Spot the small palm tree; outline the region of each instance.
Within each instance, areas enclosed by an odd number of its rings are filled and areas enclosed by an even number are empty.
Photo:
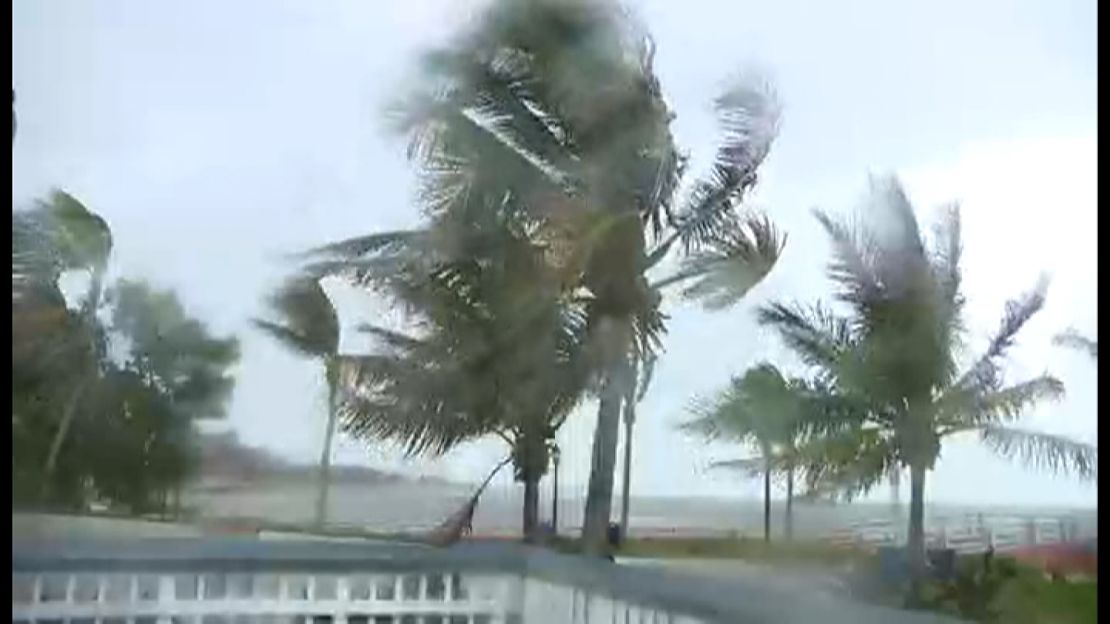
[[[776,328],[786,344],[819,373],[824,391],[820,403],[825,433],[806,445],[802,454],[810,458],[808,477],[811,486],[823,483],[851,495],[871,488],[900,466],[910,471],[909,549],[916,580],[924,569],[924,482],[940,453],[943,438],[974,432],[991,450],[1034,466],[1073,472],[1083,479],[1097,479],[1097,449],[1091,445],[1011,426],[1031,405],[1063,395],[1063,383],[1047,374],[1014,384],[1005,384],[1001,366],[1020,329],[1044,304],[1046,283],[1007,304],[1002,321],[983,353],[962,370],[959,366],[964,325],[960,262],[962,245],[958,207],[948,208],[930,240],[921,235],[913,209],[896,178],[873,181],[865,221],[839,222],[820,212],[816,214],[832,240],[834,257],[828,273],[839,288],[838,299],[847,306],[847,316],[836,315],[828,306],[774,303],[759,310],[760,322]],[[914,582],[911,597],[920,586]]]
[[[680,425],[680,430],[698,435],[708,440],[725,440],[754,448],[758,453],[757,457],[714,462],[713,467],[735,469],[762,475],[764,490],[764,539],[770,542],[771,520],[771,492],[772,476],[779,471],[786,477],[787,497],[786,533],[789,538],[792,533],[792,512],[794,471],[798,463],[798,441],[802,428],[803,395],[797,381],[788,381],[774,365],[763,363],[749,370],[742,376],[733,379],[730,386],[713,399],[696,401],[690,410],[696,418]]]
[[[314,520],[317,528],[323,528],[327,519],[328,497],[332,443],[336,425],[338,383],[342,359],[339,353],[340,331],[338,315],[317,277],[298,275],[287,280],[269,299],[269,306],[279,320],[254,319],[254,325],[291,351],[305,358],[320,362],[324,370],[328,407],[324,441],[321,453],[318,489]]]
[[[470,439],[495,435],[507,443],[516,478],[524,485],[522,529],[527,540],[537,536],[540,479],[546,470],[553,438],[583,393],[588,374],[584,309],[562,290],[548,250],[532,241],[512,217],[470,223],[459,231],[441,224],[434,235],[415,236],[368,261],[343,258],[352,245],[366,248],[369,239],[342,242],[314,252],[316,257],[339,253],[338,265],[325,260],[312,269],[338,273],[355,284],[370,288],[404,310],[413,330],[406,331],[371,325],[364,327],[379,343],[364,359],[357,375],[344,377],[341,410],[346,431],[359,438],[401,441],[407,453],[439,455]],[[438,245],[413,253],[428,238],[449,238],[463,243],[457,251]]]

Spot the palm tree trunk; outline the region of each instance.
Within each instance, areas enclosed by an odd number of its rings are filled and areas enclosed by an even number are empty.
[[[621,414],[621,403],[624,395],[627,372],[627,346],[631,328],[629,319],[606,316],[600,318],[598,331],[603,349],[606,353],[607,371],[602,387],[598,410],[598,419],[593,442],[591,469],[588,486],[583,525],[583,549],[588,554],[601,554],[606,551],[608,528],[611,517],[614,472]]]
[[[522,531],[525,542],[531,543],[536,541],[539,522],[539,475],[533,471],[529,471],[523,476],[524,490],[524,497],[522,515]]]
[[[86,377],[75,388],[62,416],[62,420],[53,440],[45,463],[42,496],[44,503],[49,499],[53,476],[61,449],[70,429],[87,386],[91,381]],[[93,270],[87,299],[82,307],[81,313],[89,327],[94,327],[96,322],[96,314],[101,296],[103,275],[101,270]],[[94,357],[94,366],[98,366],[101,354],[98,345],[95,341],[93,345]]]
[[[602,388],[598,412],[598,422],[594,437],[590,477],[588,485],[583,527],[583,546],[586,553],[599,554],[603,552],[606,544],[607,532],[611,514],[611,504],[613,485],[613,475],[620,417],[621,393],[616,380],[608,380]]]
[[[788,541],[792,540],[794,531],[793,522],[793,503],[794,481],[794,469],[792,465],[787,468],[786,481],[786,490],[785,513],[784,529],[785,539]]]
[[[87,380],[83,380],[73,389],[73,393],[65,407],[59,427],[52,440],[45,463],[44,470],[43,486],[41,496],[43,504],[49,502],[53,477],[62,446],[68,435],[88,382]]]
[[[771,472],[770,463],[768,462],[764,471],[764,541],[769,543],[771,540]]]
[[[315,514],[315,525],[317,529],[322,529],[326,526],[330,480],[331,449],[336,423],[335,389],[333,384],[329,383],[328,410],[328,416],[322,452],[320,462],[319,480]]]
[[[919,601],[921,594],[921,584],[925,576],[926,562],[924,523],[924,490],[926,470],[921,465],[913,464],[910,468],[910,502],[907,546],[911,577],[909,601],[913,605]]]
[[[624,409],[625,440],[623,466],[623,474],[620,529],[621,537],[627,536],[629,525],[630,480],[632,457],[632,436],[635,414],[635,404],[634,397],[626,394]]]

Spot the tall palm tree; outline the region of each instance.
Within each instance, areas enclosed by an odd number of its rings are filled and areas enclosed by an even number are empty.
[[[788,538],[792,533],[792,510],[796,444],[801,429],[804,398],[796,382],[788,381],[774,365],[762,363],[733,379],[728,387],[712,399],[695,401],[690,410],[695,418],[680,425],[681,430],[711,440],[723,440],[751,447],[757,451],[757,457],[713,462],[712,467],[735,469],[763,476],[764,540],[771,541],[771,492],[772,478],[775,473],[782,473],[786,478],[788,512],[785,527]]]
[[[685,186],[679,184],[684,165],[668,128],[672,118],[653,72],[654,49],[649,36],[614,3],[580,0],[504,0],[493,4],[475,27],[442,48],[424,55],[419,85],[391,110],[395,129],[409,140],[409,156],[420,167],[419,199],[433,227],[447,222],[465,228],[479,213],[505,211],[527,215],[530,236],[550,247],[564,287],[586,305],[588,336],[597,380],[598,420],[584,522],[584,540],[588,550],[602,550],[610,515],[621,406],[634,384],[630,369],[657,349],[664,328],[660,305],[664,289],[677,287],[719,306],[738,299],[772,268],[783,242],[766,217],[735,210],[748,190],[776,132],[779,107],[764,84],[742,80],[715,101],[723,127],[723,139],[710,173]],[[357,265],[385,242],[370,237],[348,247],[347,263]],[[673,275],[650,280],[674,251],[682,264]],[[457,244],[449,237],[438,246]]]
[[[324,440],[321,452],[318,488],[314,520],[317,528],[323,528],[327,519],[332,444],[336,426],[338,384],[342,359],[339,353],[340,331],[338,315],[317,276],[297,275],[288,279],[269,299],[269,307],[279,320],[254,319],[254,325],[291,351],[303,357],[320,362],[323,368],[327,390],[327,416]]]
[[[1007,304],[1002,321],[982,354],[960,371],[964,325],[960,262],[962,245],[958,206],[948,207],[929,239],[921,234],[913,209],[896,178],[873,180],[866,212],[858,222],[838,221],[819,211],[816,215],[834,243],[829,275],[838,288],[837,299],[846,306],[847,315],[837,315],[827,306],[774,303],[759,310],[760,321],[777,329],[784,342],[820,373],[826,392],[822,401],[826,434],[802,451],[812,458],[809,482],[831,484],[851,495],[871,488],[900,465],[910,472],[909,552],[915,578],[910,597],[916,596],[925,562],[924,521],[924,483],[940,452],[943,438],[972,432],[998,454],[1052,470],[1070,470],[1082,478],[1097,479],[1097,449],[1091,445],[1011,426],[1027,409],[1039,401],[1055,399],[1063,394],[1062,382],[1047,374],[1013,384],[1004,383],[1003,360],[1021,328],[1044,304],[1046,283]]]

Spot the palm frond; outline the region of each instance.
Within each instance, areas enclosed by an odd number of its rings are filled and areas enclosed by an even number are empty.
[[[957,319],[963,303],[960,291],[962,284],[961,262],[963,249],[962,244],[962,223],[959,204],[951,204],[942,211],[941,216],[934,225],[932,263],[935,278],[940,286],[943,298],[954,315]]]
[[[876,265],[878,252],[877,245],[868,232],[847,222],[837,220],[825,212],[814,210],[815,216],[831,238],[833,245],[833,258],[828,269],[830,278],[841,287],[837,297],[854,305],[875,300],[882,291],[882,286]]]
[[[1074,329],[1069,329],[1053,338],[1053,344],[1083,351],[1090,355],[1091,358],[1097,360],[1097,341],[1088,337],[1084,336]]]
[[[751,214],[743,221],[737,221],[734,227],[717,235],[714,240],[686,258],[676,273],[653,284],[652,288],[657,290],[682,282],[693,282],[682,291],[685,297],[698,300],[709,310],[718,310],[733,305],[742,298],[772,270],[782,252],[786,237],[779,232],[765,215]]]
[[[830,309],[818,303],[808,307],[796,303],[792,304],[774,302],[757,310],[757,319],[760,324],[777,330],[787,347],[796,352],[808,365],[832,371],[840,364],[845,353],[853,349],[856,339],[849,319],[835,315]]]
[[[723,232],[735,226],[736,217],[733,210],[756,181],[756,171],[768,154],[772,143],[777,134],[781,108],[776,96],[764,80],[740,79],[714,102],[723,135],[711,172],[706,178],[695,182],[682,208],[676,216],[674,226],[684,247],[688,252],[704,244],[711,243]]]
[[[750,477],[761,476],[768,466],[768,461],[761,457],[755,458],[745,458],[729,460],[719,460],[710,462],[709,468],[714,469],[721,469],[739,471]]]
[[[780,236],[768,219],[755,217],[747,222],[748,233],[738,229],[722,235],[721,239],[708,245],[690,259],[691,269],[698,273],[695,283],[687,287],[683,292],[684,297],[700,300],[708,310],[719,310],[734,305],[769,274],[777,262],[785,243],[785,236]]]
[[[406,352],[423,346],[425,343],[409,334],[402,332],[371,324],[362,324],[357,327],[358,331],[370,334],[378,339],[383,341],[387,347],[395,351],[402,352]]]
[[[998,387],[1000,371],[998,361],[1014,343],[1018,332],[1044,306],[1048,284],[1047,277],[1042,277],[1033,289],[1006,303],[1003,318],[997,330],[990,340],[985,352],[968,370],[956,384],[957,386]]]
[[[276,322],[260,319],[255,321],[255,326],[261,329],[296,351],[310,357],[324,357],[337,353],[339,344],[340,332],[338,316],[331,302],[317,278],[311,276],[297,275],[286,280],[269,298],[269,307],[280,320]]]
[[[257,329],[265,333],[288,349],[306,358],[316,358],[324,356],[324,352],[320,351],[318,344],[294,329],[274,322],[261,319],[252,319],[251,323]]]
[[[425,230],[397,230],[361,236],[353,237],[336,242],[316,247],[297,255],[297,259],[359,259],[371,254],[387,254],[407,251],[417,253],[426,250],[431,241],[430,233]]]
[[[1062,436],[997,425],[986,425],[978,428],[982,441],[996,453],[1007,459],[1016,459],[1026,466],[1056,473],[1072,474],[1082,479],[1097,482],[1097,447]]]
[[[1045,375],[1001,389],[973,386],[953,386],[937,402],[938,422],[955,429],[970,425],[991,424],[1016,421],[1032,406],[1043,401],[1059,400],[1064,394],[1064,384],[1053,376]]]
[[[876,176],[871,179],[867,210],[873,234],[884,256],[883,263],[887,270],[893,269],[890,264],[902,265],[903,269],[926,260],[925,247],[914,209],[900,181],[893,175]]]
[[[13,302],[28,295],[30,291],[55,282],[62,273],[68,270],[85,269],[98,273],[102,272],[108,260],[112,246],[111,230],[105,220],[85,207],[80,201],[63,191],[55,190],[46,199],[38,200],[32,209],[12,211],[12,270]]]
[[[822,496],[843,497],[850,500],[869,491],[884,480],[898,461],[897,448],[892,439],[876,428],[853,428],[837,434],[814,437],[798,445],[796,455],[808,491],[807,496]]]

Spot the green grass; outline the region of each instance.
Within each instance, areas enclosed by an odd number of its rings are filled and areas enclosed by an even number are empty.
[[[632,538],[627,540],[613,553],[618,557],[643,558],[657,558],[738,559],[767,562],[803,562],[833,564],[841,564],[864,559],[868,556],[862,551],[831,546],[825,543],[813,541],[775,541],[768,543],[760,539],[744,538]],[[561,537],[548,541],[548,546],[561,552],[570,553],[580,552],[578,540]]]
[[[1045,578],[1038,570],[1024,569],[1001,590],[996,605],[1000,615],[997,621],[1016,624],[1084,624],[1097,622],[1097,580],[1075,581],[1056,581]]]

